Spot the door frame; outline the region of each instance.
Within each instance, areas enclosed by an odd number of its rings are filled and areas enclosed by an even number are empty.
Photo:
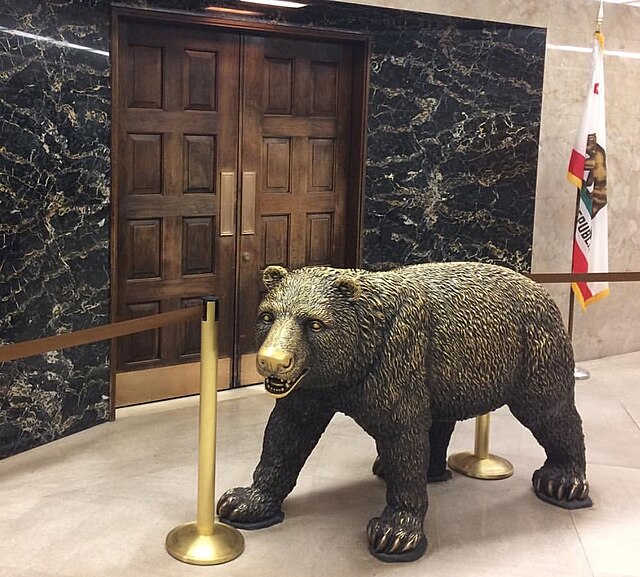
[[[170,12],[119,7],[113,7],[111,17],[111,135],[111,223],[110,251],[111,297],[111,319],[116,318],[119,309],[118,292],[114,288],[114,281],[118,278],[116,265],[119,246],[118,235],[118,200],[115,189],[119,180],[119,167],[116,161],[120,154],[118,138],[114,138],[114,132],[119,125],[121,66],[119,61],[120,41],[120,23],[125,20],[153,23],[165,22],[174,24],[210,27],[223,31],[258,34],[262,36],[278,36],[292,39],[324,41],[349,43],[353,47],[351,141],[349,159],[348,193],[346,200],[346,221],[348,225],[345,232],[345,265],[356,268],[361,266],[363,246],[365,165],[366,157],[366,131],[370,60],[370,37],[364,33],[334,29],[312,29],[299,26],[256,21],[237,20],[207,15],[178,14]],[[115,419],[116,397],[116,341],[112,340],[110,348],[110,418]],[[233,351],[233,359],[237,358],[237,351]],[[237,333],[237,326],[233,327],[233,334]]]

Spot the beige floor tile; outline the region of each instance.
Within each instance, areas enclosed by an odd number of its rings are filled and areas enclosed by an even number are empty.
[[[590,480],[594,488],[594,508],[575,518],[576,527],[587,558],[595,577],[610,577],[614,576],[640,577],[640,491],[640,469],[594,465],[590,467]]]
[[[531,473],[544,462],[544,451],[505,407],[491,414],[491,452],[511,460],[516,473],[503,481],[477,481],[456,474],[451,482],[429,486],[430,506],[426,521],[429,549],[423,560],[405,566],[379,563],[368,553],[365,530],[368,520],[383,510],[386,486],[370,472],[376,454],[374,442],[348,418],[337,414],[309,459],[291,496],[285,503],[285,523],[265,530],[244,533],[246,550],[237,560],[222,566],[203,568],[177,563],[164,549],[165,536],[175,525],[195,519],[198,416],[198,399],[193,398],[121,410],[115,421],[0,462],[0,577],[217,577],[405,576],[410,577],[539,577],[546,574],[567,577],[640,577],[640,386],[640,352],[580,364],[591,371],[591,379],[577,384],[576,401],[584,421],[594,508],[569,512],[537,500],[531,489]],[[230,487],[248,484],[260,455],[264,426],[274,402],[258,387],[219,394],[217,494]],[[450,453],[473,450],[474,420],[458,424],[451,443]]]

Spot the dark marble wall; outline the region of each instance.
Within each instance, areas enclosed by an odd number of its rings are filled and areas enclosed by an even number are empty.
[[[530,270],[545,35],[538,30],[508,28],[487,24],[477,28],[432,22],[423,28],[390,32],[374,44],[367,174],[367,195],[365,256],[367,263],[376,267],[432,261],[471,260],[503,264],[521,271]]]
[[[107,323],[109,315],[110,126],[109,9],[107,3],[62,1],[2,0],[0,27],[0,344],[22,341]],[[106,343],[56,352],[0,365],[0,458],[101,422],[108,417],[109,367]],[[105,54],[63,45],[62,41],[87,47]],[[38,38],[21,36],[10,31],[26,32]]]
[[[545,30],[352,5],[322,2],[300,11],[265,12],[262,20],[306,26],[338,28],[369,33],[372,40],[365,215],[364,263],[372,269],[425,261],[470,260],[502,263],[522,271],[530,267],[545,39]],[[109,0],[0,0],[0,290],[0,344],[107,323],[109,304],[109,150],[110,116],[109,55],[109,32]],[[0,458],[100,422],[108,413],[108,349],[104,343],[11,363],[0,367]],[[234,6],[234,2],[191,0],[132,0],[120,3],[133,7],[202,13],[204,5]],[[10,29],[41,36],[37,39],[17,36]],[[56,43],[62,40],[92,49],[88,51]]]
[[[369,99],[364,258],[367,267],[379,269],[418,262],[464,260],[500,263],[520,271],[530,270],[538,147],[546,34],[544,29],[446,17],[404,11],[337,5],[329,11],[316,8],[310,19],[317,26],[339,26],[369,33],[372,39],[371,85]],[[303,22],[303,11],[297,18]]]

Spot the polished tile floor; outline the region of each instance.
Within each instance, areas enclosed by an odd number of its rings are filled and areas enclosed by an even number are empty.
[[[584,420],[594,508],[569,512],[537,500],[530,487],[531,472],[543,462],[543,452],[526,429],[520,426],[506,409],[498,410],[491,418],[491,451],[512,461],[516,474],[502,481],[478,481],[455,474],[451,482],[429,487],[431,505],[425,522],[430,545],[426,557],[412,564],[390,565],[379,562],[368,554],[364,529],[369,518],[382,510],[385,486],[369,472],[375,453],[373,442],[348,418],[337,415],[303,470],[299,483],[285,505],[285,523],[258,532],[245,532],[245,551],[235,562],[213,567],[186,566],[164,552],[165,534],[175,525],[195,519],[198,399],[191,398],[120,410],[117,420],[0,462],[0,576],[5,577],[165,577],[199,576],[250,577],[374,576],[511,577],[640,577],[640,352],[582,363],[591,373],[591,380],[577,382],[577,403]],[[217,492],[248,482],[259,455],[264,425],[273,403],[258,386],[219,394]],[[459,423],[452,441],[452,453],[473,449],[474,422]]]

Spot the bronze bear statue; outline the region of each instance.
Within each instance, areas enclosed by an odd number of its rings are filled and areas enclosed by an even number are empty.
[[[506,403],[515,417],[531,431],[548,456],[543,466],[533,474],[533,487],[537,497],[564,508],[590,507],[582,423],[574,402],[574,356],[558,307],[543,288],[520,274],[499,266],[461,262],[409,266],[386,272],[310,267],[291,272],[270,265],[263,274],[268,292],[259,307],[256,331],[258,347],[257,363],[267,392],[278,398],[265,430],[262,454],[250,487],[233,488],[222,495],[216,507],[222,521],[242,529],[264,528],[284,520],[281,504],[295,485],[303,465],[336,411],[350,416],[375,439],[378,455],[374,469],[387,483],[387,503],[380,516],[370,520],[367,531],[371,554],[384,561],[412,561],[422,556],[428,543],[422,527],[428,506],[427,481],[447,480],[446,453],[455,422],[491,412]]]

